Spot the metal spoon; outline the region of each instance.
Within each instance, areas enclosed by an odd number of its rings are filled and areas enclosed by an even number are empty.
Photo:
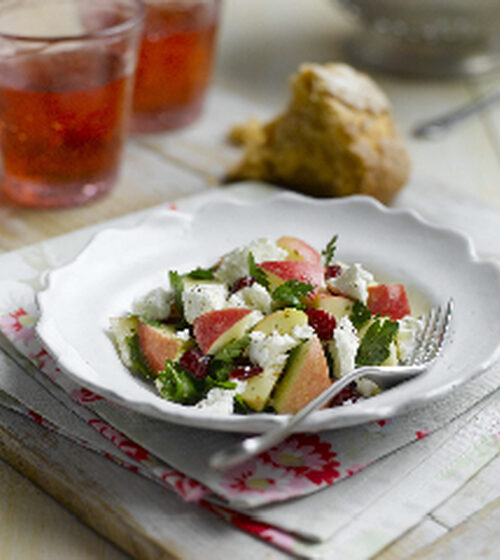
[[[500,101],[500,87],[490,92],[479,99],[451,111],[441,116],[436,117],[419,124],[413,129],[412,133],[415,137],[425,139],[436,139],[443,136],[446,132],[459,123],[475,114],[483,111]]]

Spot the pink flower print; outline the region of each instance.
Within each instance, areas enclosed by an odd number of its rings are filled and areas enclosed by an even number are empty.
[[[169,206],[169,209],[175,211],[177,211],[179,209],[177,204],[173,203],[172,202]]]
[[[169,484],[169,486],[173,486],[185,501],[198,503],[205,498],[210,492],[206,487],[197,481],[188,477],[181,473],[172,469],[165,469],[161,475],[161,479]]]
[[[294,537],[264,522],[259,521],[239,512],[223,507],[214,505],[207,502],[203,502],[203,506],[208,510],[218,515],[235,526],[272,544],[289,552],[293,552],[295,540]]]
[[[106,458],[128,470],[129,470],[133,472],[139,472],[139,470],[138,466],[132,464],[122,460],[106,452],[105,451],[104,455]]]
[[[52,423],[47,420],[37,413],[32,410],[28,410],[28,416],[34,421],[41,426],[45,427],[46,428],[51,428],[53,427]]]
[[[349,477],[359,472],[365,468],[366,467],[370,465],[370,462],[368,462],[363,465],[359,465],[357,464],[353,465],[349,468],[346,469],[346,473]]]
[[[12,342],[22,341],[26,346],[35,336],[33,327],[35,323],[35,318],[28,314],[23,308],[20,308],[0,318],[0,327],[2,331]]]
[[[341,464],[335,459],[336,453],[332,451],[330,443],[321,440],[317,434],[293,434],[278,445],[261,455],[262,461],[294,473],[297,478],[304,477],[316,485],[331,484],[341,476],[337,468]]]
[[[266,464],[258,458],[228,470],[223,474],[220,484],[223,490],[230,496],[237,496],[240,494],[264,494],[270,499],[278,501],[297,495],[307,486],[307,480],[296,477],[294,473],[280,468],[276,468],[273,464]]]
[[[141,446],[129,439],[120,432],[108,424],[99,419],[90,419],[88,422],[92,427],[111,441],[122,451],[134,459],[140,462],[149,460],[150,456],[149,452]]]
[[[48,353],[43,347],[37,353],[33,353],[29,356],[31,360],[35,362],[38,368],[42,370],[46,370],[48,365],[52,360],[51,356]]]
[[[103,400],[103,397],[83,387],[75,390],[70,393],[70,397],[77,402],[81,404],[91,403],[96,401]]]
[[[429,435],[430,433],[430,431],[426,429],[421,430],[417,431],[416,430],[415,436],[416,434],[417,439],[421,439]]]

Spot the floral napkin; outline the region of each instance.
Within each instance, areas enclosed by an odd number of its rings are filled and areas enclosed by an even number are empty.
[[[406,500],[416,486],[407,482],[415,472],[415,460],[423,470],[426,463],[435,464],[440,450],[470,425],[470,419],[481,415],[480,431],[466,442],[476,454],[475,440],[480,441],[481,461],[473,463],[477,469],[499,453],[499,422],[497,389],[500,385],[500,368],[495,367],[447,397],[409,414],[352,428],[314,434],[296,434],[256,459],[222,474],[207,469],[207,459],[216,450],[228,445],[240,436],[171,425],[123,408],[76,384],[63,374],[35,336],[33,328],[37,317],[34,295],[41,284],[39,276],[43,269],[60,264],[66,258],[57,252],[57,239],[24,255],[23,270],[16,280],[6,280],[0,284],[0,331],[27,360],[20,371],[0,362],[0,404],[13,409],[134,471],[176,491],[186,500],[195,501],[248,532],[271,541],[279,547],[305,557],[331,557],[331,551],[345,549],[346,558],[364,558],[409,528],[463,482],[470,473],[467,469],[432,492],[422,492],[412,500],[419,505],[408,511]],[[368,529],[358,521],[374,511],[397,511],[398,505],[404,513],[388,528],[372,519],[370,529],[378,538],[356,539],[356,526],[361,535]],[[441,201],[467,212],[469,228],[482,232],[481,243],[490,238],[484,234],[485,222],[481,205],[474,207],[479,219],[472,219],[460,200],[456,204],[450,194],[440,190]],[[412,196],[418,201],[429,183],[423,182],[408,189],[407,201],[400,199],[395,203],[401,207],[412,206]],[[400,484],[403,490],[401,496],[381,505],[381,496]],[[183,210],[190,211],[204,201],[191,199],[179,203]],[[37,252],[40,262],[28,272],[27,263]],[[452,449],[449,456],[465,452],[465,444]],[[70,243],[60,242],[61,253],[71,252]],[[251,196],[268,196],[266,190],[253,189]],[[495,254],[489,245],[484,252]],[[434,480],[427,471],[426,482]],[[43,252],[50,262],[44,262]]]

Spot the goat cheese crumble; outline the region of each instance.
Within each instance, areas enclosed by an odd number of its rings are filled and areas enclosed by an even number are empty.
[[[355,263],[355,264],[349,266],[343,267],[339,276],[328,279],[327,283],[329,287],[351,298],[360,300],[362,303],[366,304],[368,297],[368,286],[374,282],[374,276],[369,272],[362,268],[360,264]]]

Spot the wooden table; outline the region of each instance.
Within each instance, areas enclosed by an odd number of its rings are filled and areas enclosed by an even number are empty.
[[[352,25],[342,12],[325,0],[254,0],[250,2],[227,0],[224,6],[215,82],[216,86],[264,107],[268,114],[282,107],[287,96],[287,77],[304,61],[324,62],[342,59],[342,42]],[[162,137],[129,140],[121,182],[109,197],[88,207],[59,211],[31,211],[0,205],[0,250],[8,251],[82,227],[210,188],[217,179],[217,174],[231,158],[230,153],[202,153],[199,146],[178,142],[179,134]],[[500,207],[500,109],[472,119],[438,142],[419,141],[411,138],[410,131],[415,122],[468,101],[500,83],[500,74],[475,80],[437,81],[414,80],[374,75],[392,99],[396,118],[402,132],[407,136],[415,172],[447,184],[461,192],[473,194],[495,206]],[[127,556],[81,523],[70,513],[8,465],[0,461],[0,558],[47,559],[65,558],[80,559],[92,558],[121,559]],[[488,495],[500,464],[498,460],[484,469],[455,496],[379,556],[379,560],[391,560],[412,554],[423,559],[466,557],[494,558],[499,547],[500,495]],[[183,157],[181,148],[192,151],[192,157]],[[249,115],[236,113],[232,118],[243,120]]]

